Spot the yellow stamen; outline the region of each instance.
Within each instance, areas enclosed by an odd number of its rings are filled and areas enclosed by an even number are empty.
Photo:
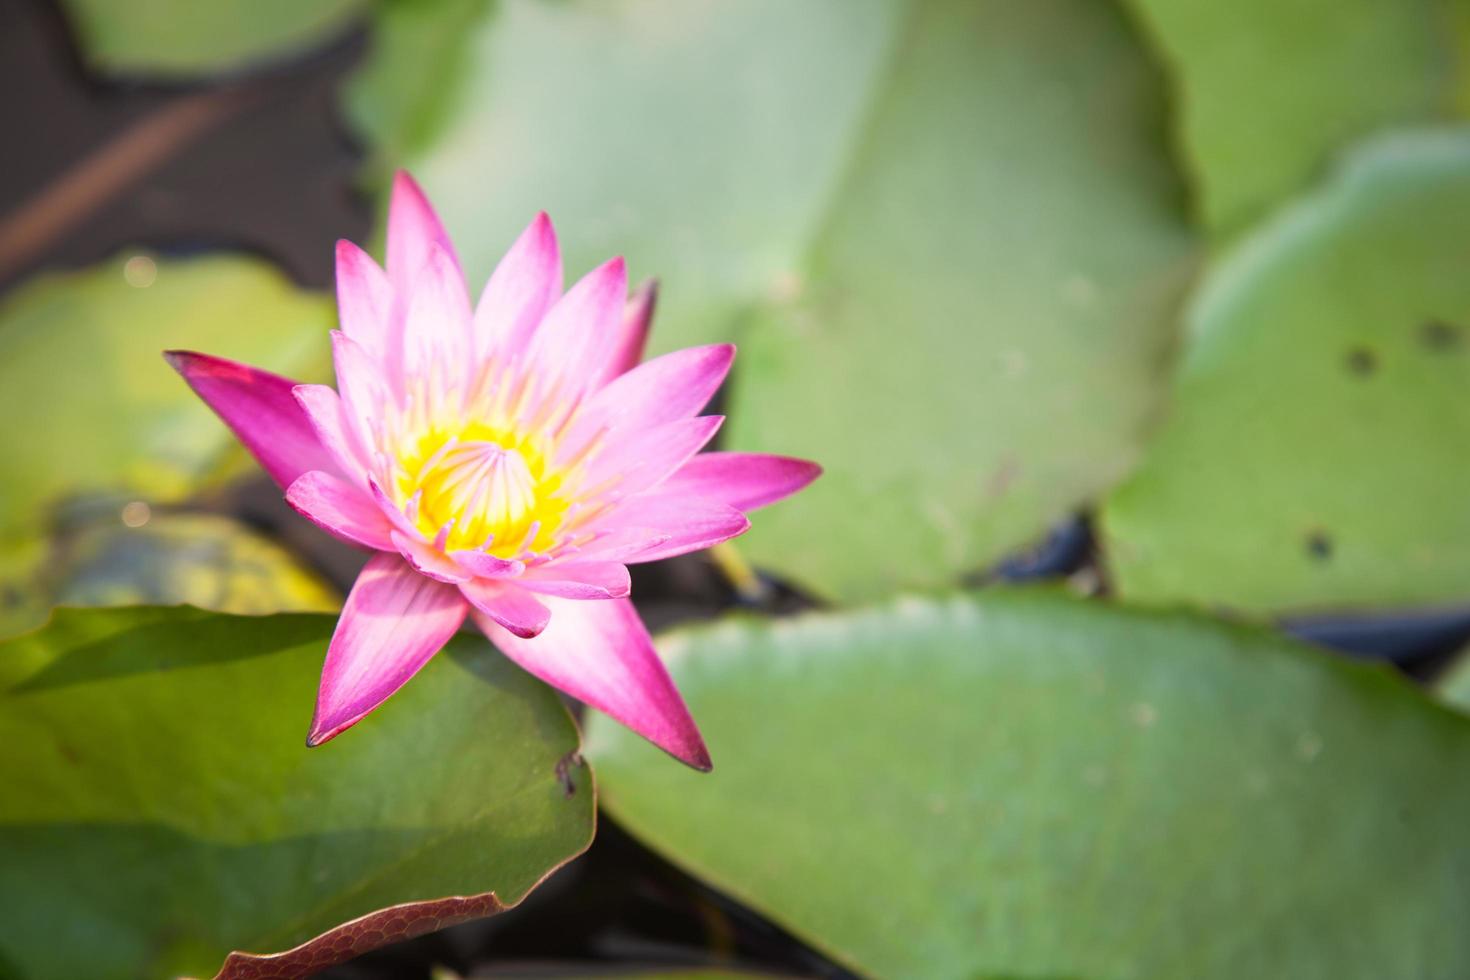
[[[561,494],[565,473],[549,465],[548,458],[534,440],[481,423],[470,423],[457,432],[431,430],[396,455],[397,495],[403,503],[417,498],[417,507],[409,517],[431,541],[449,526],[444,545],[447,550],[483,548],[489,541],[491,554],[509,559],[525,549],[540,551],[552,547],[571,502]]]

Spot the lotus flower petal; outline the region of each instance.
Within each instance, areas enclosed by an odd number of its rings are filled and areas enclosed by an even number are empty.
[[[164,355],[199,397],[207,403],[283,489],[309,470],[337,471],[337,465],[318,440],[312,425],[292,393],[297,383],[257,368],[208,355],[175,350]]]
[[[586,479],[590,486],[598,488],[606,486],[616,490],[619,494],[631,495],[653,486],[675,471],[712,439],[724,420],[722,416],[704,416],[682,419],[632,433],[605,449],[588,465]]]
[[[375,357],[383,357],[388,349],[394,294],[386,274],[376,262],[353,243],[344,240],[337,243],[336,280],[340,323],[342,331]]]
[[[438,546],[394,529],[389,535],[393,545],[410,565],[418,572],[437,581],[448,584],[459,584],[472,579],[474,574],[442,552],[442,545]]]
[[[473,365],[472,314],[465,285],[457,263],[445,249],[435,244],[431,248],[415,282],[413,293],[408,301],[403,341],[404,349],[403,371],[407,377],[424,380],[441,388],[451,387],[462,388],[468,383],[467,374]]]
[[[376,443],[371,421],[377,417],[380,406],[389,400],[393,391],[383,372],[363,347],[339,331],[332,331],[331,337],[338,392],[351,438],[369,454]]]
[[[482,580],[474,580],[461,585],[462,592],[473,606],[478,619],[487,619],[517,637],[530,638],[539,635],[548,624],[551,613],[547,606],[535,597],[516,587]]]
[[[436,247],[442,250],[457,267],[458,259],[451,241],[438,217],[419,186],[407,173],[400,172],[395,176],[390,200],[387,242],[387,273],[394,290],[402,296],[409,296],[420,273],[429,260],[431,251]]]
[[[517,560],[500,558],[483,551],[455,551],[449,556],[465,571],[474,577],[491,579],[514,578],[521,576],[526,570],[525,563]]]
[[[286,500],[297,511],[336,537],[349,543],[377,551],[393,550],[391,522],[366,492],[338,477],[322,471],[311,471],[296,479],[287,490]]]
[[[520,579],[521,587],[534,592],[576,599],[605,599],[626,596],[631,590],[631,578],[625,565],[614,561],[586,562],[573,561],[536,567],[526,572]]]
[[[367,468],[369,447],[358,432],[351,427],[337,391],[325,385],[302,384],[295,387],[293,393],[310,423],[321,445],[330,455],[342,473],[358,481]]]
[[[477,340],[477,350],[482,358],[493,353],[507,356],[524,352],[535,329],[550,308],[561,295],[563,280],[562,262],[553,226],[548,216],[543,212],[538,214],[500,262],[486,285],[476,309],[474,328]]]
[[[729,452],[709,452],[694,456],[660,485],[660,491],[721,501],[743,512],[754,510],[785,498],[806,487],[821,474],[821,467],[807,460],[771,455]]]
[[[643,283],[630,299],[625,307],[617,338],[612,348],[612,353],[603,369],[597,373],[596,385],[600,385],[632,369],[642,361],[656,306],[658,289],[656,280],[650,280]]]
[[[750,520],[738,510],[723,502],[704,497],[654,491],[626,502],[603,521],[599,529],[609,534],[607,539],[593,541],[578,554],[579,559],[644,563],[708,548],[745,532],[750,526]]]
[[[578,431],[571,434],[568,441],[574,444],[596,429],[619,430],[640,430],[680,420],[693,415],[707,404],[727,375],[735,355],[734,345],[725,344],[685,349],[668,354],[633,368],[609,383],[591,398],[579,418]]]
[[[469,608],[458,590],[419,575],[396,555],[380,552],[367,562],[350,593],[327,652],[308,745],[319,745],[356,723],[409,680],[457,632]]]
[[[619,721],[691,767],[707,771],[713,766],[701,735],[656,652],[651,639],[630,601],[624,598],[587,602],[548,597],[544,601],[551,611],[550,622],[538,636],[528,639],[518,637],[476,610],[471,615],[499,649],[528,672]]]
[[[590,272],[572,287],[551,309],[531,339],[528,357],[537,370],[544,371],[550,384],[559,384],[563,393],[571,397],[586,389],[611,357],[619,337],[619,327],[626,299],[626,271],[622,258],[614,258]]]

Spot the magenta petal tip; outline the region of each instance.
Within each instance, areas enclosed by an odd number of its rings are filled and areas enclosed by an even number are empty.
[[[332,726],[320,725],[315,717],[304,746],[309,749],[318,747],[334,739],[366,718],[369,711],[348,721]]]
[[[334,726],[325,725],[319,717],[314,715],[312,722],[305,744],[307,748],[316,748],[332,740],[353,726],[359,721],[366,717],[366,713],[360,716]]]
[[[283,489],[305,472],[312,470],[336,471],[337,466],[319,440],[312,425],[291,392],[298,383],[243,363],[190,351],[173,349],[162,352],[164,357],[190,387],[234,433]]]
[[[698,753],[690,759],[680,759],[685,763],[699,772],[707,773],[713,771],[713,764],[708,752],[703,745],[700,744]]]

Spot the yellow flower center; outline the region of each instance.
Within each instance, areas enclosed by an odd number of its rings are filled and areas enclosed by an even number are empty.
[[[480,549],[490,542],[489,553],[510,559],[526,548],[543,550],[551,546],[570,503],[559,495],[563,474],[552,472],[543,453],[531,442],[481,424],[472,424],[457,433],[430,432],[399,457],[397,490],[401,501],[418,501],[407,512],[430,541],[449,525],[445,550]]]

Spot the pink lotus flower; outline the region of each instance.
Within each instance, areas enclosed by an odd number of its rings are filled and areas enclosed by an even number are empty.
[[[539,214],[502,259],[472,310],[459,262],[440,222],[412,179],[398,175],[389,215],[386,272],[354,244],[340,241],[336,257],[341,330],[331,333],[338,388],[296,383],[252,367],[196,353],[169,351],[168,360],[262,463],[296,510],[336,537],[374,551],[350,592],[327,653],[308,745],[319,745],[361,720],[415,674],[469,618],[511,659],[533,675],[615,718],[692,767],[709,769],[708,750],[629,599],[628,565],[703,549],[747,530],[746,512],[799,491],[821,472],[812,462],[773,456],[720,452],[700,453],[723,419],[696,415],[721,384],[735,355],[730,344],[686,349],[640,364],[654,299],[648,286],[628,300],[624,263],[616,258],[594,269],[563,295],[561,259],[551,222]]]

